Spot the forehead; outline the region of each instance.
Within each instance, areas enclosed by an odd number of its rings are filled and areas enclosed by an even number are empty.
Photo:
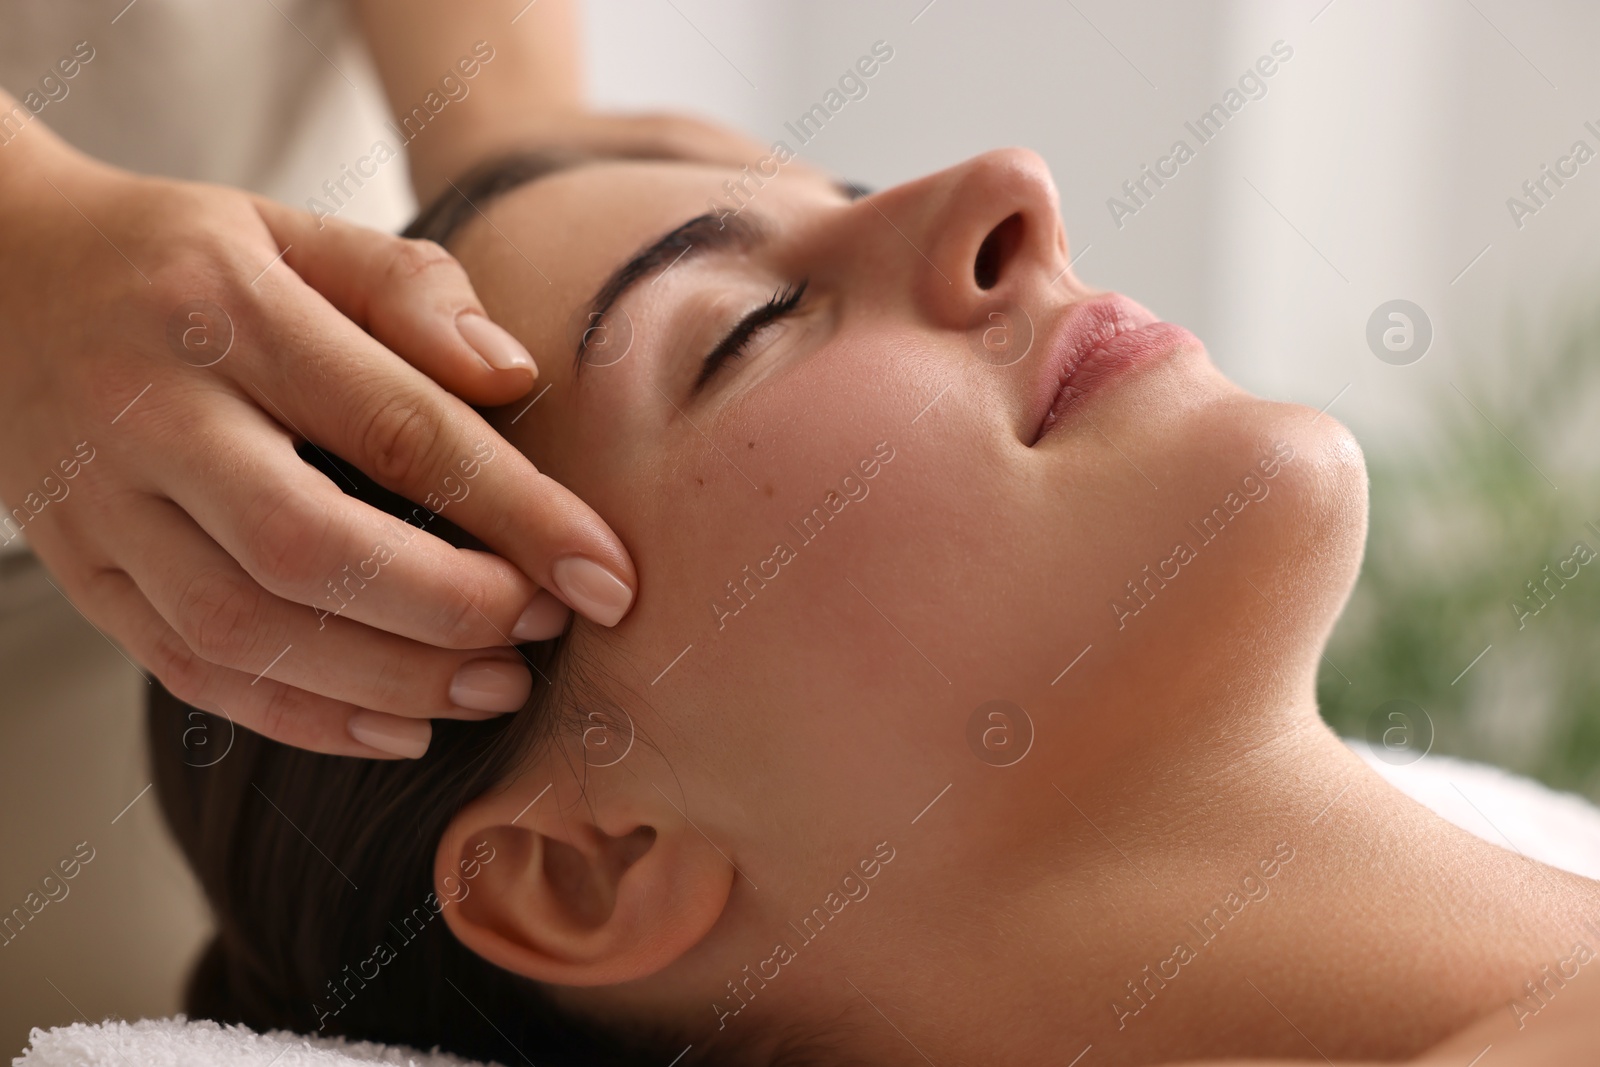
[[[727,174],[719,168],[653,163],[599,163],[566,170],[516,188],[498,198],[467,225],[452,247],[491,316],[530,346],[540,364],[541,380],[549,382],[559,360],[557,339],[566,333],[563,325],[619,262],[679,216],[703,211],[705,198]]]
[[[611,272],[643,246],[691,217],[719,210],[731,210],[755,197],[748,214],[791,221],[802,205],[819,197],[840,198],[829,181],[812,171],[786,170],[758,187],[756,177],[744,178],[747,193],[730,195],[729,182],[736,191],[742,172],[718,166],[664,161],[602,162],[565,170],[510,191],[487,207],[467,225],[452,246],[490,315],[529,346],[539,363],[541,383],[554,382],[570,374],[571,356],[589,301]],[[647,278],[630,300],[648,299],[651,287]]]

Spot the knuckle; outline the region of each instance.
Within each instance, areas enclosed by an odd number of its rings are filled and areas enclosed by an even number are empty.
[[[188,582],[177,600],[174,610],[175,629],[194,652],[206,661],[235,667],[256,643],[252,637],[260,607],[260,598],[252,594],[247,584],[218,572],[206,572],[195,576]]]
[[[298,713],[303,704],[301,691],[281,683],[274,683],[260,699],[260,705],[253,711],[251,727],[264,736],[277,740],[284,739],[299,717]]]
[[[318,500],[292,486],[266,491],[246,508],[240,520],[246,535],[244,568],[266,588],[280,596],[303,603],[310,601],[327,569],[321,562],[322,549],[327,539],[331,515]]]
[[[463,587],[460,593],[449,596],[439,607],[435,615],[435,628],[441,648],[464,649],[480,647],[486,642],[482,632],[485,628],[484,617],[476,607],[477,600]]]
[[[388,281],[398,284],[409,283],[431,275],[435,277],[441,273],[464,276],[464,272],[455,258],[442,246],[436,242],[424,239],[399,239],[395,245],[388,264]]]
[[[182,219],[183,238],[151,272],[149,290],[153,298],[166,309],[199,297],[214,299],[241,298],[252,291],[247,283],[277,250],[268,231],[246,198],[234,193],[201,187],[181,186],[166,193],[165,209],[169,216]]]
[[[175,632],[168,632],[158,637],[148,653],[149,661],[146,665],[172,695],[185,703],[198,706],[205,700],[208,669],[180,637]]]
[[[437,711],[442,704],[435,699],[435,694],[443,694],[448,684],[439,677],[443,673],[436,670],[434,660],[440,653],[431,651],[397,650],[376,656],[372,661],[375,669],[363,679],[363,691],[352,699],[364,708],[403,715],[421,711]]]
[[[396,484],[431,469],[440,440],[439,428],[433,414],[410,398],[402,397],[380,401],[361,415],[353,435],[369,465],[368,473],[381,483]]]

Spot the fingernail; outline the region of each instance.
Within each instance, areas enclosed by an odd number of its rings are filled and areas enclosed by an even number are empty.
[[[449,694],[451,702],[458,707],[476,711],[495,712],[508,712],[520,709],[526,701],[532,686],[532,675],[521,663],[495,659],[481,659],[468,662],[459,668],[451,684]]]
[[[521,615],[511,630],[511,637],[520,642],[544,640],[558,635],[564,630],[572,610],[547,590],[541,590]]]
[[[349,734],[356,740],[372,748],[394,755],[415,759],[425,754],[431,739],[431,723],[425,719],[413,719],[367,710],[358,710],[350,716],[347,727]]]
[[[552,568],[552,575],[558,588],[575,609],[588,618],[604,626],[613,626],[625,615],[631,604],[634,594],[627,584],[599,564],[583,557],[569,556],[557,561]]]
[[[462,312],[456,320],[458,331],[466,342],[493,370],[527,369],[534,377],[538,377],[538,368],[532,356],[522,344],[507,331],[483,315],[473,311]]]

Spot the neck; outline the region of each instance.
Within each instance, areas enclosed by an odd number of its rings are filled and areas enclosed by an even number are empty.
[[[1095,1064],[1139,1064],[1218,1056],[1275,1056],[1297,1059],[1390,1059],[1414,1055],[1491,1012],[1534,1013],[1559,990],[1561,962],[1573,958],[1576,942],[1600,950],[1600,884],[1546,867],[1459,830],[1395,790],[1321,724],[1307,681],[1302,695],[1268,717],[1198,720],[1163,739],[1146,732],[1111,758],[1053,777],[1063,797],[1061,831],[1037,865],[1005,884],[994,874],[976,893],[952,893],[924,928],[974,932],[977,936],[926,938],[892,967],[879,963],[883,988],[894,989],[897,1024],[934,1063],[1066,1064],[1092,1044]],[[924,1061],[890,1029],[874,1063]],[[920,861],[908,847],[906,868]]]

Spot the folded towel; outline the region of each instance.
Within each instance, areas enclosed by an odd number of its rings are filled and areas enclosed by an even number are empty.
[[[307,1037],[281,1031],[258,1034],[242,1026],[224,1027],[209,1021],[190,1021],[181,1016],[135,1022],[109,1021],[94,1025],[79,1023],[47,1030],[36,1028],[31,1032],[29,1049],[12,1061],[13,1067],[262,1067],[357,1067],[374,1064],[390,1064],[399,1067],[484,1067],[448,1054],[325,1037]]]
[[[1345,743],[1391,784],[1448,821],[1485,840],[1548,865],[1600,881],[1600,808],[1585,798],[1572,793],[1555,791],[1539,782],[1490,765],[1431,754],[1413,762],[1396,765],[1391,753],[1378,753],[1363,741],[1347,739]]]

